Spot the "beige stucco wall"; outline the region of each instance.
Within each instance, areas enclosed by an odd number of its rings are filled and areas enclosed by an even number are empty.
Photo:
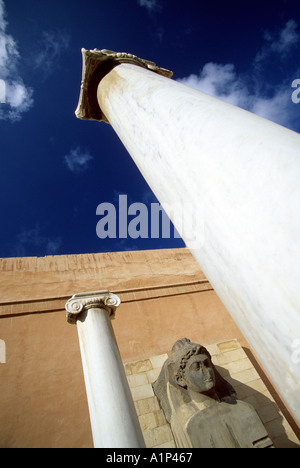
[[[264,441],[264,446],[270,445],[276,448],[300,448],[300,441],[291,428],[289,424],[248,357],[237,340],[232,340],[206,346],[218,371],[234,388],[238,399],[250,404],[257,413],[263,424],[269,437],[269,441]],[[125,364],[125,369],[146,445],[149,448],[175,448],[176,444],[169,424],[165,417],[158,400],[154,393],[152,385],[158,377],[163,365],[169,354],[163,354],[158,356],[152,356],[144,360]]]
[[[119,295],[122,302],[113,321],[113,327],[124,364],[169,352],[174,342],[185,336],[196,342],[206,345],[236,338],[255,363],[255,358],[244,338],[190,254],[186,249],[126,252],[19,259],[0,259],[0,339],[6,343],[6,362],[0,365],[0,447],[90,447],[92,443],[76,326],[66,324],[64,304],[74,293],[107,289]]]
[[[204,344],[218,341],[236,336],[245,345],[244,338],[188,250],[184,249],[106,253],[86,255],[75,255],[38,258],[0,259],[0,317],[14,317],[24,314],[45,313],[53,313],[64,310],[64,304],[74,293],[107,289],[119,295],[122,302],[113,324],[122,356],[125,361],[165,352],[177,338],[179,334],[189,334],[191,340],[196,336],[201,336]],[[61,332],[67,327],[65,323]]]
[[[180,283],[182,279],[186,282],[205,278],[196,262],[187,249],[167,249],[165,250],[131,251],[93,254],[50,256],[41,258],[33,257],[0,259],[0,303],[4,302],[31,299],[68,296],[80,291],[88,291],[100,289],[108,289],[113,290],[128,289],[166,284]]]

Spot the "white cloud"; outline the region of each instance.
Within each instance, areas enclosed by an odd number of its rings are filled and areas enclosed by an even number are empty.
[[[25,229],[19,233],[16,237],[16,242],[12,249],[12,255],[18,257],[22,257],[30,255],[36,255],[36,252],[42,252],[38,255],[53,255],[57,254],[62,244],[62,241],[60,237],[55,238],[46,236],[42,233],[39,225],[37,225],[33,228],[29,229]]]
[[[275,55],[280,56],[281,59],[284,59],[293,48],[293,47],[299,43],[299,34],[297,31],[297,23],[291,18],[279,32],[277,35],[265,31],[264,38],[266,42],[259,52],[257,54],[255,58],[255,62],[257,66],[271,56]]]
[[[5,84],[5,96],[1,96],[0,113],[0,119],[5,120],[16,121],[21,119],[22,113],[28,111],[33,104],[32,96],[33,92],[31,88],[25,86],[23,80],[18,71],[18,68],[20,57],[17,44],[11,35],[6,33],[7,23],[5,17],[5,5],[3,0],[0,0],[0,78]]]
[[[64,157],[65,162],[70,170],[74,173],[81,173],[85,171],[89,166],[90,161],[94,158],[93,157],[89,152],[88,150],[83,149],[79,146],[74,149],[70,150],[69,154]]]
[[[243,104],[247,97],[247,92],[243,83],[237,76],[234,64],[227,64],[223,65],[209,62],[205,65],[199,75],[199,76],[193,74],[186,78],[177,80],[187,85],[200,90],[208,94],[219,97],[228,102],[235,105],[239,105]]]
[[[290,106],[291,100],[291,92],[289,87],[283,85],[278,87],[278,88],[271,97],[254,96],[252,105],[249,110],[258,115],[282,125],[289,127],[291,123],[293,110],[297,110]]]
[[[137,0],[139,5],[139,6],[144,7],[149,11],[153,11],[159,9],[160,7],[158,0]]]
[[[252,94],[243,78],[238,76],[234,65],[230,64],[220,65],[222,64],[208,63],[203,68],[199,75],[191,75],[178,81],[189,86],[221,99],[231,104],[238,106],[282,125],[288,126],[290,122],[290,112],[291,92],[290,87],[283,85],[277,87],[273,92],[272,96],[267,97],[257,91]]]
[[[276,86],[271,87],[267,85],[261,76],[259,86],[258,83],[258,74],[257,66],[259,57],[261,67],[272,49],[278,53],[278,61],[280,61],[291,47],[297,43],[299,36],[296,32],[297,24],[291,19],[280,32],[277,38],[269,39],[267,46],[264,44],[260,52],[253,61],[247,75],[239,75],[234,64],[226,64],[206,63],[198,75],[194,74],[187,77],[176,80],[182,83],[252,112],[282,125],[286,126],[290,126],[296,111],[295,106],[291,106],[291,83],[280,83]]]
[[[37,49],[33,58],[33,64],[36,69],[40,69],[42,73],[44,79],[48,78],[53,71],[59,66],[59,60],[61,56],[67,49],[70,43],[70,36],[66,32],[59,30],[55,31],[54,30],[50,31],[43,31],[41,39],[37,47]]]
[[[297,31],[297,23],[292,19],[291,18],[286,24],[284,28],[280,31],[278,40],[273,41],[272,46],[277,52],[282,53],[287,51],[293,46],[299,42],[299,34]]]

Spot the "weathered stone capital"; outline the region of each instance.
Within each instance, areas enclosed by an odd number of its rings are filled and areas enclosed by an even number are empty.
[[[74,294],[71,299],[67,302],[65,306],[67,313],[67,323],[75,324],[80,315],[85,311],[92,308],[101,308],[107,310],[111,319],[115,318],[115,312],[116,308],[120,305],[120,300],[118,296],[106,290],[102,291],[90,292]]]
[[[159,67],[153,62],[147,60],[141,59],[134,55],[127,53],[119,53],[105,49],[100,50],[96,49],[90,51],[82,48],[83,65],[81,90],[78,105],[75,114],[79,119],[86,120],[91,120],[104,121],[109,123],[99,107],[97,97],[97,89],[101,79],[115,67],[121,63],[130,63],[144,68],[169,78],[174,74],[170,71]]]

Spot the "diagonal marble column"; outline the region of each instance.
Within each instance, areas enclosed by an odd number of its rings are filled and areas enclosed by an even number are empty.
[[[119,297],[107,291],[75,294],[66,304],[68,322],[77,324],[82,361],[94,444],[94,448],[135,448],[144,447],[144,442],[138,419],[112,327],[111,321],[120,302]]]
[[[145,61],[128,54],[117,54],[107,50],[87,51],[83,49],[83,78],[79,103],[76,113],[78,118],[104,121],[110,123],[122,141],[151,188],[180,233],[222,301],[245,336],[262,365],[296,419],[300,424],[300,365],[293,357],[295,343],[300,337],[300,220],[299,214],[300,198],[300,135],[248,112],[169,79],[172,73],[158,67],[152,62]],[[170,208],[187,203],[199,212],[200,223],[193,238],[184,232]]]

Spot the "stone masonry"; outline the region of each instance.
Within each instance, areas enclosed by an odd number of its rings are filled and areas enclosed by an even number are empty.
[[[236,391],[239,399],[251,404],[256,410],[276,448],[300,448],[300,442],[282,413],[242,347],[237,340],[233,340],[205,346],[211,354],[213,361],[221,375],[232,384]],[[140,361],[125,363],[125,369],[126,373],[147,448],[172,448],[176,447],[170,426],[167,422],[158,401],[153,392],[152,383],[158,378],[162,365],[169,355],[163,354]]]

